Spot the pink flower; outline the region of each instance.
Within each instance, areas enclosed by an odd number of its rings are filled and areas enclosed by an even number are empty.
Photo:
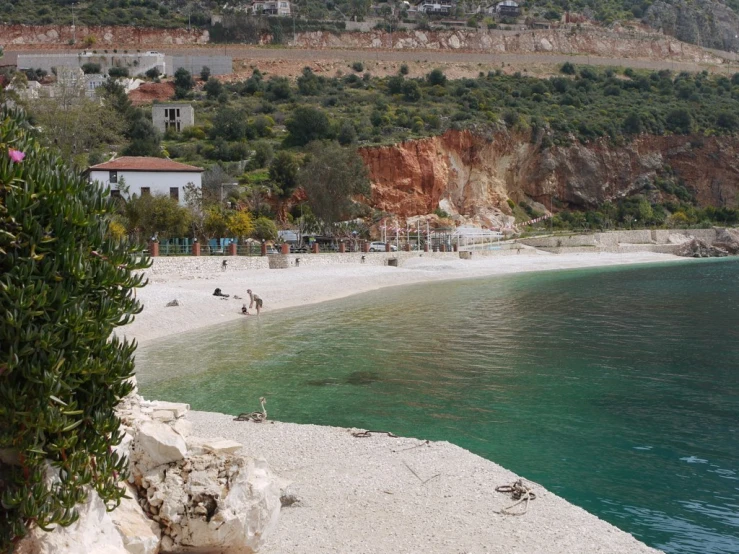
[[[18,163],[22,161],[25,157],[25,153],[11,148],[11,149],[8,150],[8,154],[11,161]]]

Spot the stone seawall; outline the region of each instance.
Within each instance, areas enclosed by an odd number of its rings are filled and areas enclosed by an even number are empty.
[[[682,243],[696,238],[710,244],[715,241],[718,233],[716,228],[710,229],[664,230],[649,230],[649,229],[607,232],[578,235],[560,236],[520,239],[520,243],[552,253],[577,252],[589,252],[598,251],[616,253],[648,252],[674,254]]]
[[[268,257],[248,256],[172,256],[153,258],[154,262],[151,268],[147,269],[148,274],[154,276],[161,274],[178,274],[186,278],[194,279],[212,277],[224,271],[222,265],[225,260],[227,265],[225,271],[234,270],[245,270],[268,269],[269,265]]]
[[[424,252],[412,251],[363,253],[359,252],[345,253],[297,253],[285,255],[280,254],[264,256],[220,256],[204,257],[186,256],[156,257],[152,266],[147,272],[152,277],[159,275],[179,275],[183,278],[198,279],[211,278],[225,272],[241,270],[286,269],[293,267],[314,267],[349,264],[363,264],[375,266],[396,265],[400,267],[408,260],[418,258],[452,260],[499,256],[535,254],[537,250],[524,244],[501,244],[494,250],[476,250],[471,253],[465,252]],[[221,267],[224,260],[227,264],[225,270]]]

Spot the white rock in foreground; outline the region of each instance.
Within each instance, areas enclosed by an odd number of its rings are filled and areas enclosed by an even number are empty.
[[[244,445],[228,439],[188,437],[192,424],[184,418],[189,405],[163,402],[146,402],[136,395],[131,395],[122,401],[117,410],[125,433],[123,441],[114,450],[120,455],[129,457],[131,475],[128,496],[117,509],[109,513],[95,491],[90,491],[88,501],[79,508],[79,521],[66,528],[59,527],[49,534],[37,528],[17,546],[15,554],[121,554],[194,553],[245,554],[256,552],[276,525],[281,506],[280,498],[284,482],[273,474],[265,462],[235,453]]]
[[[159,548],[161,532],[157,523],[149,519],[136,501],[136,492],[130,485],[127,495],[131,498],[123,498],[119,507],[109,515],[122,540],[125,548],[130,554],[156,554]]]
[[[90,491],[87,501],[78,507],[79,519],[68,527],[57,527],[51,532],[45,532],[37,528],[32,531],[19,545],[15,553],[19,554],[135,554],[125,548],[123,540],[106,509],[105,505],[95,491]],[[140,554],[152,554],[156,551],[140,551]]]
[[[134,440],[134,445],[131,455],[131,459],[142,471],[168,463],[181,460],[187,455],[187,446],[183,437],[168,425],[157,422],[147,422],[140,426]]]
[[[203,454],[153,469],[145,474],[136,476],[136,482],[146,493],[144,508],[158,520],[163,532],[162,545],[166,552],[218,552],[222,554],[256,552],[261,546],[265,537],[276,525],[280,510],[281,481],[274,476],[265,461],[227,454]]]

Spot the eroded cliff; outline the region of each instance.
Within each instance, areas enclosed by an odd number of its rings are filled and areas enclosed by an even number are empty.
[[[495,226],[505,222],[510,212],[506,199],[520,201],[527,198],[549,206],[552,199],[556,207],[593,208],[603,203],[636,194],[645,194],[653,203],[676,199],[674,188],[682,187],[699,206],[736,207],[739,196],[739,139],[727,137],[655,136],[644,135],[621,147],[604,140],[584,145],[577,143],[564,147],[542,148],[541,143],[532,143],[527,136],[501,131],[488,138],[468,131],[448,131],[443,135],[389,146],[361,148],[360,153],[368,167],[372,184],[372,203],[377,208],[404,217],[427,214],[441,206],[444,210],[482,224]]]

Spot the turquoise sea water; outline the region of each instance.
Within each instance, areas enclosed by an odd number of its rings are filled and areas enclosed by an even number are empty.
[[[194,409],[235,414],[258,409],[258,397],[267,396],[270,417],[278,420],[388,430],[399,434],[453,442],[535,481],[651,545],[671,553],[739,553],[739,261],[698,261],[675,264],[552,272],[392,288],[339,301],[277,312],[160,341],[139,350],[137,361],[141,391],[146,397],[189,402]]]

